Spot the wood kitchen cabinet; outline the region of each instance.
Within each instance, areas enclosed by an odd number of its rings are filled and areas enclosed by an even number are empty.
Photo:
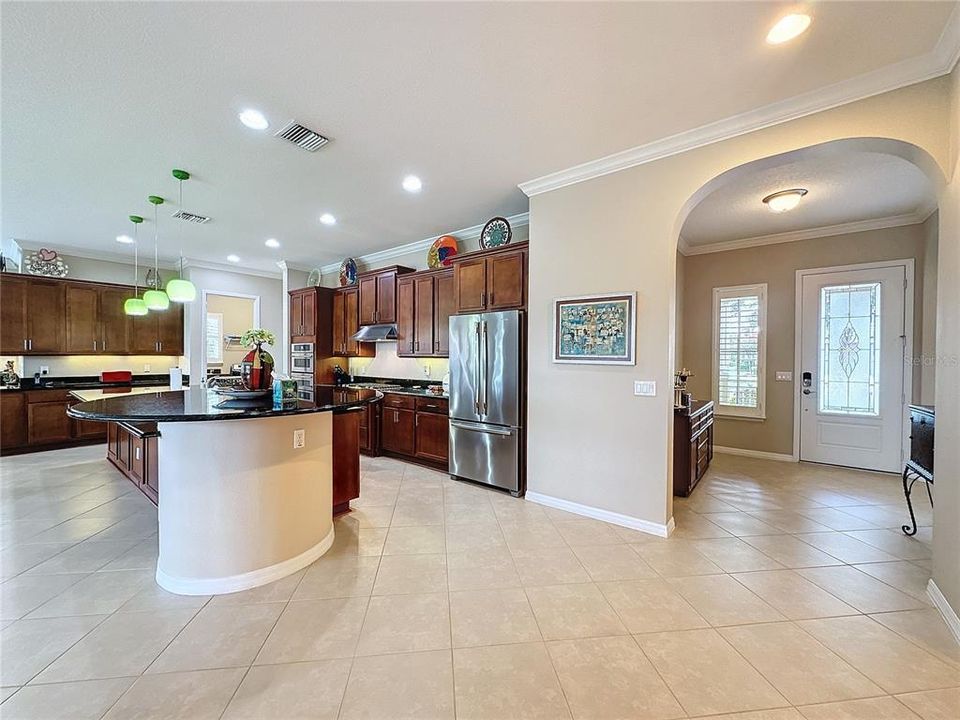
[[[26,306],[27,280],[8,273],[1,273],[0,278],[0,353],[17,355],[25,353],[27,347]]]
[[[290,330],[292,343],[314,342],[317,331],[316,313],[317,309],[316,289],[312,287],[290,292]]]
[[[60,354],[64,352],[65,336],[65,287],[63,282],[55,279],[26,276],[15,277],[4,273],[0,282],[0,303],[2,310],[0,321],[0,352],[7,354]]]
[[[114,354],[127,352],[129,347],[129,335],[130,317],[123,312],[123,304],[130,295],[129,291],[109,286],[100,286],[81,284],[70,284],[65,287],[65,352],[72,354]],[[168,342],[168,348],[176,341],[171,338]],[[182,329],[180,343],[182,347]]]
[[[421,397],[386,392],[384,396],[380,428],[380,446],[386,453],[432,466],[446,468],[448,463],[449,450],[448,403],[447,398],[433,397]]]
[[[183,355],[184,335],[183,323],[184,315],[183,306],[172,302],[167,310],[159,312],[152,312],[143,316],[134,316],[131,321],[132,335],[130,346],[132,354]]]
[[[26,397],[24,392],[12,391],[0,391],[0,450],[9,450],[19,448],[27,444],[26,410]]]
[[[526,281],[527,254],[526,243],[519,246],[506,246],[454,258],[454,294],[457,313],[468,313],[523,308],[526,303]]]
[[[55,391],[27,391],[26,395],[27,405],[27,439],[28,445],[43,445],[69,442],[73,437],[73,421],[66,413],[72,402],[66,393]]]
[[[419,272],[399,278],[397,296],[398,355],[408,357],[445,357],[449,355],[449,318],[454,308],[453,285],[453,270]]]
[[[415,456],[422,459],[447,465],[449,452],[449,423],[447,413],[447,404],[445,400],[437,400],[425,398],[417,398],[415,425]]]
[[[713,456],[713,443],[714,405],[713,401],[694,401],[691,407],[675,407],[674,412],[673,475],[673,492],[675,496],[688,497],[705,473]]]
[[[153,504],[158,504],[159,493],[158,450],[158,440],[159,434],[156,424],[151,422],[135,423],[124,423],[110,422],[107,429],[107,451],[106,458],[144,494]]]
[[[397,294],[398,276],[413,272],[413,269],[400,266],[393,266],[359,274],[358,279],[359,301],[359,325],[392,324],[397,322]]]
[[[107,437],[106,423],[74,420],[66,414],[68,408],[79,401],[72,397],[68,390],[54,389],[43,390],[0,391],[0,408],[3,414],[0,422],[0,452],[5,454],[38,450],[96,442]]]
[[[385,394],[381,416],[381,446],[384,450],[402,455],[411,456],[415,455],[415,398],[410,396],[391,394]]]
[[[333,296],[332,325],[332,354],[341,357],[375,357],[376,349],[374,343],[359,343],[351,338],[359,331],[359,291],[357,287],[339,288]]]
[[[332,466],[333,472],[332,495],[333,513],[336,514],[350,510],[349,502],[360,496],[360,426],[362,417],[366,414],[366,407],[355,410],[333,414],[333,451]]]

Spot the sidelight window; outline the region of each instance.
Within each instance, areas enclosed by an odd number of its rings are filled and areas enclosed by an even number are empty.
[[[718,414],[754,418],[764,418],[765,385],[764,370],[766,350],[765,342],[766,306],[766,284],[744,286],[713,288],[713,394]]]

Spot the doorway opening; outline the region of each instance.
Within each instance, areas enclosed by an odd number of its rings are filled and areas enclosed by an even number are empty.
[[[239,376],[241,362],[248,350],[240,342],[241,337],[248,329],[260,327],[260,296],[217,291],[204,291],[202,295],[202,367],[205,380],[212,376]]]

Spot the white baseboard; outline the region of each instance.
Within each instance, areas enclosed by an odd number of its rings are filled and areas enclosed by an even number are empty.
[[[714,451],[718,453],[769,460],[787,462],[796,462],[797,460],[792,455],[745,449],[720,446],[714,446]]]
[[[666,524],[661,524],[606,510],[527,490],[525,494],[525,499],[532,502],[586,517],[599,520],[660,537],[669,537],[675,526],[672,516]]]
[[[927,593],[936,608],[939,610],[956,641],[960,644],[960,617],[958,617],[957,611],[952,608],[932,578],[928,582]]]
[[[232,593],[265,585],[292,574],[308,566],[325,553],[333,544],[335,537],[335,528],[331,527],[329,533],[318,543],[299,555],[274,565],[238,575],[216,578],[184,578],[172,576],[162,571],[158,565],[155,578],[158,585],[171,593],[182,595],[212,595]]]

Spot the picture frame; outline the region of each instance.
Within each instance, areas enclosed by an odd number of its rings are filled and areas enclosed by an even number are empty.
[[[635,365],[636,335],[636,292],[617,292],[554,299],[553,322],[553,363],[600,365]]]

